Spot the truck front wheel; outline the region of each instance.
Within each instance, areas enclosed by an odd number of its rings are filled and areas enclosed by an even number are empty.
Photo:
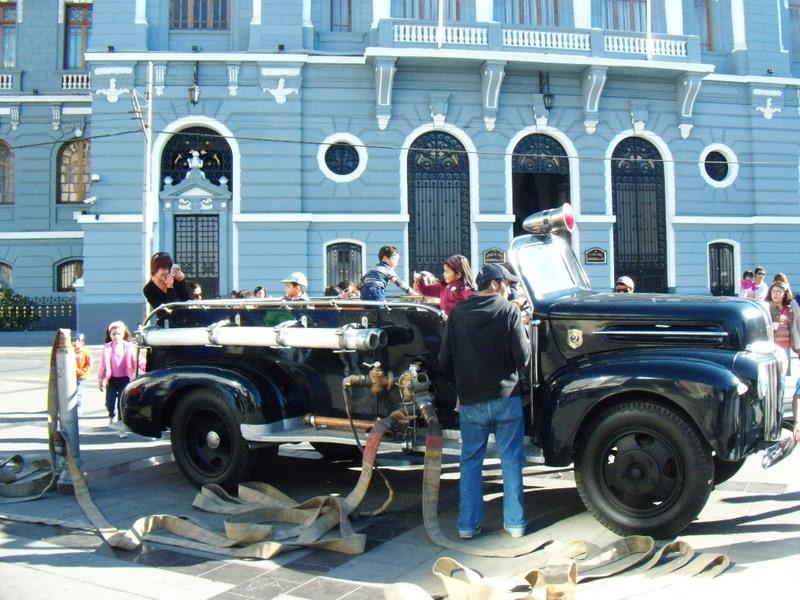
[[[711,453],[695,430],[684,417],[667,407],[649,400],[623,403],[599,414],[582,430],[586,437],[579,442],[575,464],[575,474],[578,491],[585,505],[602,524],[620,535],[644,534],[663,539],[675,536],[692,522],[703,508],[713,487],[714,468]]]
[[[198,487],[207,484],[218,484],[229,489],[235,487],[245,476],[248,466],[248,444],[241,436],[238,418],[218,392],[204,388],[193,390],[180,399],[173,416],[171,430],[171,446],[178,467],[190,482]]]

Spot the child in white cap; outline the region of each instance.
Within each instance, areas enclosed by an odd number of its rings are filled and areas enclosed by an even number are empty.
[[[287,277],[281,280],[281,282],[284,286],[285,293],[284,298],[286,300],[309,300],[306,290],[308,283],[307,278],[303,272],[291,272]]]

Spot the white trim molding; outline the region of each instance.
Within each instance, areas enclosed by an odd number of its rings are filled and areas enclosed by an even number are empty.
[[[678,225],[702,225],[706,226],[713,225],[755,226],[759,225],[768,226],[783,226],[790,227],[800,225],[800,216],[783,216],[779,215],[769,216],[751,216],[747,217],[729,216],[682,215],[675,215],[672,220],[673,224]]]
[[[5,240],[36,240],[59,239],[83,239],[84,235],[83,231],[26,231],[24,232],[0,232],[0,239]]]
[[[742,270],[741,265],[741,247],[739,241],[727,238],[718,238],[707,241],[706,248],[706,264],[707,268],[706,275],[706,283],[710,293],[710,269],[711,269],[709,252],[710,246],[715,243],[725,243],[733,246],[734,258],[734,288],[737,295],[740,291]]]
[[[616,223],[616,215],[584,214],[576,216],[576,223],[604,223],[611,224]]]
[[[320,171],[329,179],[337,183],[347,183],[358,179],[366,169],[368,158],[366,147],[360,138],[354,135],[342,132],[329,135],[322,142],[319,147],[317,155],[317,160]],[[344,175],[337,174],[330,170],[325,159],[326,154],[330,147],[337,143],[341,143],[349,145],[355,149],[358,155],[359,163],[355,170],[351,173]]]
[[[74,212],[73,217],[76,222],[87,225],[102,224],[134,224],[143,222],[143,215],[139,214],[102,214],[82,212]]]
[[[478,252],[478,233],[476,225],[477,220],[481,214],[480,210],[479,159],[476,147],[470,136],[462,129],[449,123],[445,122],[438,126],[429,123],[420,126],[411,131],[402,143],[400,154],[400,212],[408,217],[408,154],[411,145],[419,136],[432,131],[442,131],[455,137],[464,147],[469,160],[470,208],[470,219],[471,223],[470,238],[470,264],[477,264]],[[408,228],[407,226],[404,236],[404,247],[406,251],[401,254],[406,273],[410,273],[408,261],[409,251]],[[410,223],[409,219],[405,222]]]
[[[644,129],[640,131],[630,129],[619,133],[608,144],[605,155],[605,169],[606,215],[613,216],[612,191],[612,159],[613,153],[618,144],[628,137],[640,137],[652,143],[660,153],[663,162],[665,197],[665,213],[667,276],[667,288],[675,288],[676,281],[675,230],[674,232],[676,197],[675,178],[673,156],[669,147],[659,135],[649,130]],[[611,232],[613,238],[614,229],[612,225]]]
[[[362,274],[366,273],[367,267],[367,245],[365,241],[349,238],[338,238],[326,241],[323,244],[322,258],[323,288],[324,289],[339,282],[328,282],[327,261],[327,251],[329,246],[340,243],[349,243],[357,245],[361,247],[361,266]]]
[[[473,222],[480,223],[514,223],[515,219],[515,214],[483,213],[472,218]]]
[[[731,148],[723,144],[716,143],[707,145],[700,153],[700,159],[698,163],[700,174],[707,184],[715,188],[725,188],[731,185],[735,181],[738,176],[739,166],[738,158]],[[728,168],[728,172],[724,179],[718,181],[711,178],[707,172],[705,166],[705,162],[710,152],[720,152],[727,162]]]
[[[291,222],[296,223],[407,223],[409,219],[408,214],[388,213],[240,213],[233,216],[233,221],[241,223],[287,223]]]

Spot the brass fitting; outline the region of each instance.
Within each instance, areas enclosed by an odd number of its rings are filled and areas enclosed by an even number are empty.
[[[380,362],[375,362],[367,375],[352,375],[344,378],[343,383],[346,387],[368,387],[373,395],[377,395],[385,391],[389,391],[394,384],[394,379],[391,373],[385,373],[381,367]]]

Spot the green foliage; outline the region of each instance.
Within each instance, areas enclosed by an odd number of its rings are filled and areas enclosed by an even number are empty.
[[[16,293],[10,289],[0,289],[0,331],[22,331],[28,329],[31,323],[39,319],[39,308],[37,302],[30,298],[21,294]]]

